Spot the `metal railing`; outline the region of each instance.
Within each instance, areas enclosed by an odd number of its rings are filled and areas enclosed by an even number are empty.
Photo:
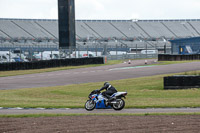
[[[70,49],[72,50],[66,49],[59,49],[56,45],[56,48],[54,44],[53,46],[48,45],[36,46],[38,45],[30,46],[22,46],[18,47],[13,45],[11,46],[0,47],[0,61],[1,63],[6,62],[27,62],[34,61],[47,60],[55,59],[76,58],[97,57],[99,57],[106,56],[108,60],[115,60],[130,59],[151,58],[157,58],[159,53],[160,54],[165,53],[170,53],[171,49],[170,47],[148,47],[144,47],[132,46],[130,47],[126,45],[122,44],[118,45],[114,45],[100,44],[96,43],[96,45],[82,45],[78,44],[75,49]]]

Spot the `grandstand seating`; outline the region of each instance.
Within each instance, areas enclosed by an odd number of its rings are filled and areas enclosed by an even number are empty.
[[[13,20],[12,22],[16,24],[18,26],[25,31],[34,38],[50,38],[52,37],[51,34],[50,34],[43,29],[33,21],[23,21]]]
[[[27,33],[21,28],[14,23],[13,24],[12,20],[4,20],[0,21],[0,28],[1,32],[2,32],[7,36],[10,38],[32,38],[32,36]]]
[[[200,21],[191,21],[193,22],[188,22],[195,31],[196,31],[199,37],[200,34]]]
[[[42,29],[43,29],[51,35],[51,37],[55,39],[58,38],[58,21],[35,21],[35,23],[39,25],[41,28]]]
[[[77,38],[82,39],[96,38],[100,38],[100,36],[86,25],[84,22],[80,21],[79,21],[77,22],[76,23],[76,30]]]
[[[173,37],[177,38],[190,37],[192,37],[193,36],[189,30],[184,27],[182,23],[178,22],[163,22],[164,25],[169,29],[170,29],[170,30],[175,36]]]
[[[125,38],[125,36],[113,26],[109,23],[111,22],[84,22],[87,24],[88,28],[92,29],[95,33],[96,33],[102,38]]]
[[[131,23],[132,27],[135,29],[139,32],[139,38],[150,38],[150,37],[145,30],[141,27],[140,28],[140,24],[139,26],[137,22],[133,22],[135,23]]]
[[[79,43],[82,44],[92,45],[94,41],[98,42],[100,44],[106,42],[111,45],[116,45],[116,43],[123,44],[127,46],[136,46],[136,43],[140,47],[146,47],[147,44],[149,48],[158,44],[158,47],[163,47],[166,43],[163,41],[167,40],[179,38],[194,37],[200,36],[200,20],[135,20],[137,21],[129,20],[76,20],[76,34],[77,42],[88,42],[86,43]],[[56,46],[58,43],[58,20],[48,20],[26,19],[0,19],[0,47],[10,44],[9,46],[16,45],[43,45],[47,44]]]
[[[138,22],[138,25],[144,29],[144,31],[146,31],[150,37],[155,38],[165,37],[166,38],[172,38],[173,36],[173,35],[162,23],[158,22],[147,22],[149,23],[143,22]]]
[[[121,34],[122,33],[128,38],[136,38],[141,37],[140,33],[132,26],[130,22],[111,22],[113,26],[114,25],[120,32],[121,30]]]

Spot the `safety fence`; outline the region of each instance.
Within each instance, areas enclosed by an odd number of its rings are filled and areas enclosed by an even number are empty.
[[[200,88],[200,76],[190,75],[177,75],[179,76],[174,76],[164,77],[164,89],[181,89],[196,88]]]
[[[152,43],[151,45],[147,43],[135,44],[134,42],[130,44],[127,43],[129,42],[114,42],[96,43],[98,42],[93,43],[91,42],[86,45],[78,43],[77,44],[76,48],[66,49],[60,49],[59,50],[58,45],[47,45],[43,44],[39,45],[18,45],[20,46],[14,45],[0,45],[0,64],[2,63],[13,62],[30,62],[34,61],[62,59],[75,58],[101,57],[107,56],[108,61],[109,60],[116,60],[131,59],[152,58],[157,58],[158,54],[165,53],[170,53],[170,47],[163,44],[158,45]]]
[[[117,60],[132,59],[138,59],[153,58],[158,58],[158,54],[124,54],[120,55],[108,55],[106,56],[108,60]]]
[[[159,54],[158,57],[158,61],[176,61],[191,60],[200,60],[200,54],[196,54],[184,55],[180,55],[166,54]]]

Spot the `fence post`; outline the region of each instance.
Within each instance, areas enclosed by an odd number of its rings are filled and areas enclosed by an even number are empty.
[[[146,45],[146,59],[147,57],[147,43]]]
[[[41,50],[41,60],[43,60],[43,52]]]
[[[21,49],[21,45],[20,48],[20,63],[22,59],[21,52],[22,52]]]
[[[118,54],[118,50],[117,52],[118,48],[117,43],[116,46],[116,58]]]
[[[76,54],[77,52],[76,48],[74,49],[75,51],[75,58],[77,58]]]
[[[96,54],[97,57],[97,45],[95,40],[95,44]]]
[[[80,58],[80,45],[78,45],[78,58]]]
[[[138,52],[137,43],[136,46],[136,55]]]
[[[128,48],[127,44],[126,47],[126,55],[127,57]]]
[[[31,56],[31,63],[33,59],[33,50],[31,48],[31,54],[30,52]]]
[[[9,50],[9,62],[11,62],[11,50]]]
[[[87,44],[87,55],[89,58],[89,54],[88,50],[89,48]]]

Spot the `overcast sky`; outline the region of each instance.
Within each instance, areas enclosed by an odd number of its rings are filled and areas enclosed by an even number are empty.
[[[75,0],[76,6],[76,19],[129,19],[127,20],[134,19],[200,19],[200,0]],[[39,19],[57,19],[58,17],[57,4],[57,0],[0,0],[0,18],[16,18]]]

